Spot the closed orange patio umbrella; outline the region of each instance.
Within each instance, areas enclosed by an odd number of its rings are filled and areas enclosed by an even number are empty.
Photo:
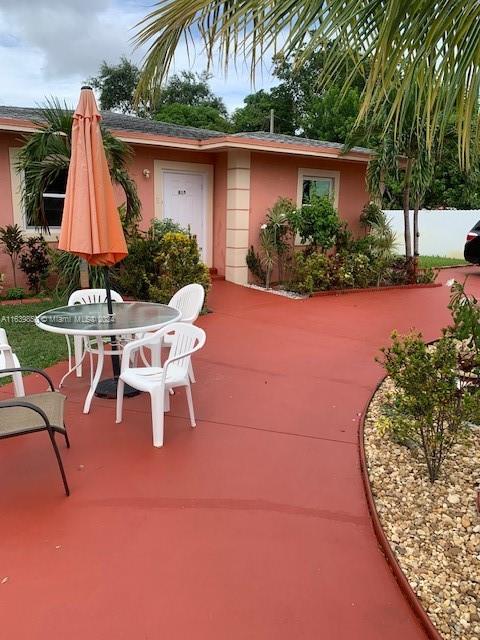
[[[105,268],[105,283],[108,315],[113,319],[113,311],[109,281],[109,268],[127,256],[128,252],[119,214],[116,204],[100,126],[101,115],[98,109],[93,91],[90,87],[84,86],[81,91],[79,102],[73,117],[70,166],[68,173],[64,209],[59,239],[58,248],[79,256],[94,266],[101,266]],[[114,374],[118,375],[119,364],[118,357],[113,356]],[[112,338],[112,346],[116,342]]]
[[[82,87],[79,102],[73,117],[71,152],[62,222],[58,245],[59,249],[72,253],[86,260],[90,265],[109,267],[115,264],[127,256],[128,251],[115,199],[100,128],[101,115],[98,109],[93,91],[90,87]],[[106,272],[107,303],[111,314],[111,300],[108,282],[108,272]]]

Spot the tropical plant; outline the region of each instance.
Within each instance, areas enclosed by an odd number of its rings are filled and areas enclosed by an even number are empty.
[[[271,283],[271,277],[277,258],[277,249],[276,238],[274,229],[266,224],[262,224],[259,235],[260,253],[259,252],[261,265],[265,272],[265,287],[269,290]]]
[[[56,291],[59,296],[67,296],[74,291],[81,288],[80,276],[81,264],[81,260],[77,255],[56,249],[51,249],[50,254],[52,269],[57,278]],[[105,284],[103,268],[87,265],[89,285],[93,288],[103,288]]]
[[[247,266],[252,274],[261,285],[265,285],[266,281],[266,272],[262,265],[262,262],[259,253],[255,251],[255,250],[252,244],[248,250],[247,254],[246,259]]]
[[[278,266],[278,276],[280,281],[283,281],[286,260],[292,247],[292,242],[289,242],[290,237],[294,241],[294,235],[290,223],[290,218],[296,210],[296,206],[291,199],[283,197],[279,197],[272,207],[267,211],[266,218],[266,223],[267,227],[270,231],[271,239],[274,245],[276,254],[276,262]]]
[[[11,262],[14,285],[15,287],[17,286],[16,273],[16,268],[19,255],[23,247],[24,243],[22,232],[18,225],[10,225],[0,228],[0,242],[3,246],[3,252],[9,256]]]
[[[41,110],[39,118],[36,122],[37,131],[24,137],[24,144],[20,149],[16,168],[24,173],[22,196],[27,220],[39,229],[48,231],[48,224],[45,216],[43,194],[54,181],[67,173],[70,161],[73,112],[57,99],[50,99]],[[141,206],[134,180],[129,176],[127,165],[132,153],[130,147],[111,134],[106,128],[102,127],[102,137],[112,180],[124,190],[126,207],[125,214],[127,221],[139,219]]]
[[[149,47],[139,87],[141,93],[167,76],[177,47],[184,38],[193,43],[198,33],[203,40],[209,60],[218,55],[226,65],[232,64],[240,54],[251,61],[252,76],[267,51],[275,49],[287,57],[292,56],[298,68],[326,41],[332,42],[323,78],[333,78],[348,61],[356,66],[365,60],[369,61],[367,80],[359,115],[361,121],[367,113],[384,111],[385,96],[394,90],[396,94],[386,114],[385,129],[393,125],[395,137],[404,130],[406,112],[412,93],[419,91],[423,99],[419,102],[416,121],[426,127],[426,148],[432,151],[437,133],[442,139],[453,112],[456,117],[459,152],[462,161],[468,165],[471,138],[479,136],[476,122],[480,77],[480,45],[477,37],[480,20],[480,6],[476,0],[452,0],[441,2],[382,0],[331,0],[321,3],[316,0],[298,0],[294,2],[264,0],[240,2],[209,0],[168,0],[157,4],[138,26],[137,44]],[[352,80],[353,73],[346,80],[344,91],[348,90]]]
[[[42,236],[37,236],[28,238],[24,246],[20,255],[20,267],[26,276],[29,287],[32,292],[36,294],[40,292],[41,288],[45,285],[49,272],[51,262],[49,256],[48,244]]]

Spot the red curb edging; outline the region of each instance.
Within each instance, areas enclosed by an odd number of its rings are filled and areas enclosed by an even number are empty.
[[[434,288],[441,287],[443,283],[420,283],[416,284],[408,284],[392,285],[377,287],[356,288],[348,289],[338,289],[322,291],[316,291],[312,292],[311,297],[316,297],[334,295],[368,292],[387,291],[392,290],[415,289]]]
[[[364,435],[365,420],[374,397],[387,376],[384,376],[378,383],[367,402],[364,410],[359,422],[359,452],[360,466],[364,490],[375,534],[380,547],[395,578],[403,594],[422,626],[427,636],[431,640],[444,640],[432,622],[409,583],[398,562],[383,529],[376,507],[369,479],[367,462],[365,450]]]

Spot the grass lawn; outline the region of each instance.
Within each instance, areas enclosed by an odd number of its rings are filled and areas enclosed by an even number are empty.
[[[34,323],[34,317],[44,311],[65,304],[64,300],[52,300],[46,302],[27,304],[16,304],[0,306],[0,326],[5,329],[10,344],[17,355],[22,366],[31,366],[43,369],[67,358],[67,350],[65,336],[50,333],[37,328]],[[7,384],[11,378],[0,378],[0,384]]]
[[[419,256],[419,264],[420,268],[432,268],[454,266],[459,265],[463,265],[467,264],[463,259],[459,258],[451,258],[439,256]]]

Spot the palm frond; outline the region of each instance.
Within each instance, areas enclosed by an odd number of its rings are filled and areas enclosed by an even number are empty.
[[[44,210],[43,195],[51,184],[60,176],[68,171],[71,153],[71,134],[74,112],[55,98],[50,98],[42,108],[36,122],[37,132],[24,137],[24,144],[20,149],[16,166],[17,170],[23,174],[22,195],[23,204],[27,219],[32,224],[47,233],[48,226]],[[120,185],[125,192],[127,221],[130,225],[139,219],[141,211],[141,203],[137,193],[135,181],[128,175],[128,165],[133,153],[129,146],[114,136],[107,128],[102,127],[102,136],[112,181]]]
[[[478,103],[480,84],[480,3],[476,0],[369,0],[276,0],[161,0],[138,26],[136,45],[149,45],[137,96],[145,95],[166,77],[179,43],[184,39],[190,49],[200,37],[209,61],[216,57],[227,67],[241,58],[248,60],[253,78],[258,63],[271,51],[294,57],[297,65],[301,65],[326,41],[331,43],[323,83],[334,76],[347,58],[355,70],[368,63],[368,74],[358,123],[382,113],[385,130],[392,128],[395,136],[401,136],[412,123],[411,104],[415,98],[414,126],[424,129],[426,147],[429,152],[444,139],[453,113],[456,121],[460,164],[469,166],[472,143],[479,142]],[[385,114],[386,100],[390,106]]]

